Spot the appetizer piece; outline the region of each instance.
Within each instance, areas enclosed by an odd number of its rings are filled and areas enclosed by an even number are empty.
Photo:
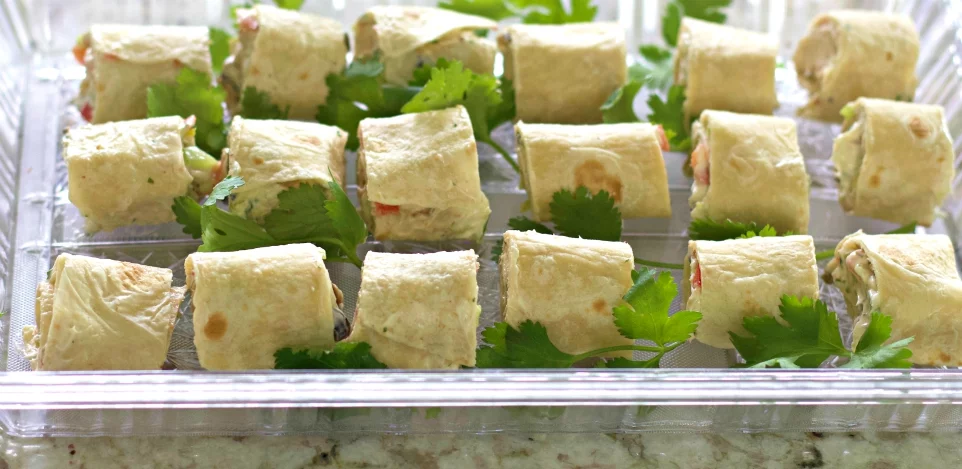
[[[192,253],[185,261],[187,287],[192,293],[194,340],[201,366],[209,370],[273,369],[275,351],[287,347],[298,349],[331,349],[335,342],[334,313],[339,307],[340,293],[332,283],[324,263],[325,250],[310,244],[292,244],[233,252]]]
[[[302,184],[316,184],[325,187],[332,179],[342,185],[346,179],[344,151],[348,134],[336,127],[314,123],[277,120],[253,120],[235,116],[232,121],[224,158],[229,160],[229,175],[244,178],[245,184],[233,190],[229,209],[237,215],[260,222],[278,205],[278,194],[289,188]]]
[[[954,161],[953,142],[948,132],[941,106],[906,103],[877,99],[861,98],[842,109],[846,117],[842,134],[835,139],[832,157],[839,185],[839,201],[848,214],[875,218],[902,224],[915,222],[928,227],[933,222],[938,208],[949,193],[954,175]]]
[[[622,298],[632,285],[633,253],[628,243],[593,240],[510,230],[504,233],[503,253],[499,264],[501,288],[501,309],[503,320],[515,328],[527,320],[539,322],[546,327],[550,340],[559,350],[571,354],[578,354],[610,346],[627,345],[634,342],[619,333],[612,316],[612,308],[622,303]],[[631,351],[608,354],[630,358]]]
[[[730,219],[735,222],[769,224],[779,232],[807,233],[809,218],[809,179],[797,141],[795,122],[789,119],[767,116],[738,114],[720,111],[705,111],[693,126],[691,165],[695,179],[689,201],[692,210],[691,219],[705,218],[720,222]]]
[[[807,34],[799,42],[793,58],[799,82],[810,92],[810,99],[807,105],[798,111],[804,117],[834,122],[842,121],[839,112],[845,104],[860,97],[868,97],[912,101],[917,84],[915,69],[919,54],[919,36],[911,19],[903,15],[861,10],[842,10],[821,14],[812,21]]]
[[[682,293],[686,309],[701,312],[704,316],[693,336],[700,342],[718,348],[733,348],[729,336],[730,331],[744,336],[748,334],[741,324],[746,316],[779,315],[780,299],[784,294],[818,299],[819,286],[814,244],[812,236],[796,235],[780,237],[759,237],[721,241],[689,241],[688,252],[685,258]]]
[[[36,303],[36,325],[23,328],[25,353],[35,371],[124,370],[158,370],[164,364],[179,307],[184,295],[184,287],[172,288],[172,270],[63,253],[58,256],[45,282],[38,284]]]
[[[357,181],[362,216],[376,239],[427,241],[458,239],[475,240],[482,238],[490,211],[488,200],[481,191],[477,149],[469,116],[464,107],[459,105],[452,108],[380,119],[370,118],[361,120],[358,131],[360,145],[358,150]]]
[[[744,113],[771,114],[778,105],[775,88],[775,75],[777,48],[775,40],[764,34],[685,17],[682,21],[678,36],[678,49],[674,64],[674,84],[684,87],[686,99],[683,106],[686,124],[706,109],[724,110]]]
[[[465,68],[480,74],[492,74],[497,50],[494,42],[479,36],[475,33],[497,28],[497,23],[485,18],[436,8],[392,5],[372,7],[358,19],[354,26],[356,46],[355,56],[362,59],[378,56],[384,67],[384,76],[387,83],[405,86],[412,80],[414,70],[423,65],[432,65],[441,58],[463,62]]]
[[[826,268],[825,281],[836,284],[843,294],[849,314],[855,319],[853,348],[865,332],[873,312],[879,311],[892,318],[891,328],[893,338],[916,338],[908,347],[914,354],[909,360],[916,364],[935,366],[958,366],[962,365],[962,285],[957,269],[952,241],[944,235],[868,235],[859,231],[844,238],[836,247],[835,255]]]
[[[519,161],[522,171],[522,183],[528,194],[535,220],[545,222],[551,219],[550,209],[553,193],[563,189],[574,190],[583,185],[593,193],[603,190],[611,194],[624,217],[670,217],[671,213],[667,177],[662,151],[668,150],[667,139],[661,127],[645,123],[627,124],[612,124],[585,126],[546,124],[529,124],[519,121],[515,126]]]
[[[294,119],[313,120],[319,106],[325,103],[328,92],[326,76],[339,73],[345,68],[348,40],[340,23],[335,20],[264,5],[255,5],[250,9],[237,9],[237,26],[239,39],[232,56],[225,62],[222,81],[228,94],[228,105],[234,115],[240,113],[243,94],[250,87],[269,96],[272,103],[283,109],[289,107],[288,117]]]
[[[504,56],[504,78],[513,81],[517,110],[517,118],[526,122],[545,123],[589,124],[602,122],[601,107],[612,93],[625,83],[627,74],[625,36],[621,27],[613,23],[577,23],[564,25],[512,25],[498,38],[499,46]]]
[[[103,230],[108,231],[126,225],[146,225],[170,222],[176,219],[171,207],[175,198],[186,195],[196,198],[209,193],[221,173],[221,164],[194,145],[194,119],[171,116],[150,119],[85,126],[69,129],[64,137],[62,155],[67,167],[69,198],[86,219],[85,229],[89,234]]]
[[[81,85],[76,103],[85,119],[94,123],[147,118],[147,89],[150,85],[160,83],[174,83],[181,68],[187,67],[208,75],[212,74],[209,46],[209,33],[207,27],[125,25],[93,25],[90,32],[80,37],[73,51],[78,62],[86,66],[86,76]]]
[[[476,274],[478,267],[477,256],[473,250],[452,252],[441,252],[426,254],[401,254],[369,252],[364,261],[352,334],[346,341],[368,343],[375,358],[391,368],[426,369],[456,369],[462,366],[471,367],[475,365],[479,319],[481,308],[478,303],[478,288]]]

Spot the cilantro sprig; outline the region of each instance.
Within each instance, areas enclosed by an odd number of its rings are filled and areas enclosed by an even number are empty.
[[[361,261],[357,254],[357,246],[367,239],[367,228],[348,197],[337,181],[330,181],[326,189],[318,185],[302,184],[280,193],[278,197],[279,203],[265,219],[263,225],[218,208],[216,202],[228,197],[232,191],[244,183],[240,177],[228,177],[216,185],[211,194],[202,205],[188,197],[176,198],[172,207],[177,221],[184,226],[184,232],[204,241],[198,250],[203,252],[244,250],[253,248],[296,243],[312,243],[325,249],[329,261],[353,263],[360,268]]]
[[[491,137],[491,131],[501,124],[510,121],[514,115],[514,92],[510,81],[498,79],[491,75],[478,74],[465,68],[460,61],[448,61],[441,58],[431,70],[430,79],[424,85],[423,89],[401,108],[401,113],[415,113],[443,109],[462,104],[469,114],[476,140],[490,145],[507,161],[516,172],[520,173],[520,168],[512,156]]]
[[[497,21],[513,17],[520,17],[522,22],[528,24],[561,24],[593,21],[599,8],[590,0],[571,0],[571,9],[567,10],[561,0],[443,0],[437,5],[441,8],[468,14],[485,17]]]
[[[695,331],[703,315],[692,311],[681,311],[669,316],[668,312],[673,299],[677,294],[677,287],[670,273],[664,272],[659,273],[643,267],[639,271],[632,271],[633,285],[623,297],[625,304],[614,307],[612,311],[615,325],[623,337],[634,340],[647,340],[655,345],[621,345],[606,347],[579,354],[569,354],[561,351],[551,342],[546,328],[538,322],[524,321],[516,328],[506,323],[498,323],[482,331],[482,336],[489,345],[481,347],[477,353],[477,368],[568,368],[585,359],[619,351],[640,351],[654,353],[653,357],[640,361],[616,358],[603,362],[598,366],[610,368],[642,367],[647,368],[658,367],[663,356],[687,341]]]
[[[913,353],[906,347],[914,338],[908,338],[885,344],[890,339],[892,318],[877,311],[872,313],[870,323],[853,351],[845,347],[842,340],[836,313],[829,310],[824,302],[808,298],[785,295],[781,298],[780,313],[784,324],[773,316],[751,316],[743,318],[743,325],[750,335],[744,336],[729,331],[732,343],[746,362],[746,366],[753,368],[779,367],[784,368],[816,368],[833,355],[849,360],[840,368],[857,369],[884,368],[907,368],[911,366],[909,359]]]
[[[230,55],[230,44],[232,37],[228,32],[222,29],[214,27],[209,27],[209,34],[210,41],[209,50],[211,56],[212,68],[215,74],[220,74],[224,63]]]
[[[715,221],[705,218],[692,220],[689,226],[688,233],[690,239],[696,240],[722,241],[731,239],[776,236],[787,236],[793,234],[792,232],[777,233],[775,229],[769,225],[760,225],[754,222],[747,223],[735,222],[729,219],[722,222]]]
[[[272,103],[269,93],[260,91],[253,87],[246,87],[242,93],[241,108],[241,116],[246,118],[257,119],[272,119],[287,120],[290,109],[289,105],[282,109],[277,105]]]
[[[211,77],[205,73],[185,67],[179,73],[174,84],[160,83],[149,86],[147,92],[148,117],[179,116],[186,118],[192,115],[196,117],[196,145],[209,154],[219,157],[226,143],[226,128],[224,122],[223,104],[226,94],[222,88],[211,85]]]
[[[275,361],[275,369],[383,369],[388,367],[376,359],[370,352],[371,348],[369,344],[362,342],[353,343],[349,342],[338,342],[333,349],[328,351],[294,350],[290,348],[283,348],[276,351],[274,355]]]

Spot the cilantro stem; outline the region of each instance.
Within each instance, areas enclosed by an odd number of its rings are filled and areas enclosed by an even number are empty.
[[[825,250],[817,252],[815,256],[817,262],[818,261],[819,261],[832,258],[834,256],[835,250],[833,249],[827,249],[829,250]]]
[[[635,258],[634,260],[635,264],[640,265],[651,267],[680,270],[683,270],[684,268],[683,264],[665,263],[655,261],[651,261]]]
[[[489,136],[485,137],[487,138],[480,140],[489,145],[502,155],[502,156],[518,174],[521,174],[521,170],[519,165],[503,147],[498,144]]]
[[[662,347],[657,347],[634,345],[622,345],[618,346],[613,346],[590,351],[574,356],[572,361],[575,363],[584,359],[610,352],[623,351],[637,351],[657,353],[664,353],[666,350]]]

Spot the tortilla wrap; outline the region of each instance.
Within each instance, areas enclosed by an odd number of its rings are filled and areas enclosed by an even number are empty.
[[[954,160],[953,143],[945,121],[943,108],[939,106],[907,103],[877,99],[859,98],[847,109],[852,118],[845,121],[842,134],[835,139],[832,157],[839,183],[839,201],[846,212],[853,215],[871,217],[902,224],[915,222],[928,227],[934,221],[938,208],[949,194],[954,176]]]
[[[375,358],[391,368],[426,369],[456,369],[462,366],[474,367],[477,344],[476,338],[481,308],[478,303],[477,258],[473,250],[422,254],[368,253],[364,261],[352,334],[346,341],[368,343]]]
[[[627,81],[625,33],[618,24],[601,22],[560,25],[512,25],[497,39],[504,58],[504,78],[513,80],[518,119],[530,123],[592,124],[602,122],[602,112],[600,108],[611,94]]]
[[[86,219],[85,230],[89,233],[112,230],[126,225],[148,225],[170,222],[176,220],[171,208],[174,198],[187,195],[193,179],[184,162],[184,147],[194,145],[193,133],[189,124],[181,117],[171,116],[150,119],[85,126],[69,129],[63,139],[63,156],[68,172],[68,197]]]
[[[835,249],[835,256],[826,268],[826,280],[834,282],[844,295],[848,312],[854,319],[853,349],[867,329],[873,310],[892,317],[890,342],[910,337],[915,339],[908,347],[913,353],[911,363],[933,366],[962,366],[962,318],[959,314],[962,309],[962,282],[958,274],[952,241],[944,235],[868,235],[859,231],[844,238]]]
[[[278,205],[278,194],[298,184],[316,184],[326,188],[333,177],[343,188],[345,179],[345,162],[344,151],[348,134],[336,127],[315,123],[278,120],[253,120],[235,116],[232,121],[228,141],[229,175],[242,177],[246,183],[232,192],[229,210],[238,215],[260,222]]]
[[[708,178],[699,177],[700,171],[696,167],[692,195],[689,200],[692,210],[691,219],[705,218],[720,222],[730,219],[737,222],[769,224],[779,232],[807,233],[809,218],[809,179],[797,140],[795,122],[789,119],[767,116],[739,114],[720,111],[705,111],[693,128],[694,141],[693,166],[698,166],[697,152],[708,151]]]
[[[613,321],[612,308],[624,302],[622,298],[633,284],[631,273],[634,267],[633,252],[627,243],[592,240],[510,230],[504,233],[503,253],[500,260],[501,306],[503,320],[515,328],[527,320],[539,322],[546,327],[551,341],[559,350],[572,355],[611,346],[632,344],[633,340],[622,337]],[[631,351],[614,353],[607,355],[631,358]]]
[[[34,371],[123,370],[158,370],[164,364],[178,311],[184,292],[183,287],[172,288],[172,270],[63,253],[58,256],[47,280],[38,285],[36,307],[36,325],[24,328],[24,343]]]
[[[780,316],[779,307],[783,294],[818,299],[819,285],[813,237],[804,235],[779,237],[759,237],[721,241],[689,241],[688,252],[685,258],[682,291],[686,309],[701,312],[703,317],[694,335],[698,341],[714,347],[732,349],[729,332],[741,335],[749,335],[742,325],[744,317],[768,315]]]
[[[321,350],[334,347],[334,310],[338,307],[334,288],[324,263],[325,250],[310,244],[291,244],[231,252],[199,252],[190,255],[185,262],[187,288],[192,292],[194,340],[201,366],[209,370],[270,369],[274,367],[274,353],[281,348]]]
[[[481,191],[477,149],[469,116],[464,107],[460,105],[443,110],[401,115],[388,118],[368,118],[360,122],[358,133],[359,141],[357,176],[361,213],[376,239],[427,241],[459,239],[476,240],[483,236],[490,210],[488,200]]]
[[[860,97],[869,97],[909,101],[913,99],[917,83],[915,69],[919,54],[919,35],[911,19],[903,15],[861,10],[840,10],[821,14],[812,21],[806,35],[799,42],[793,58],[799,82],[810,92],[810,99],[807,105],[798,111],[801,116],[833,122],[842,122],[839,112],[845,104]]]

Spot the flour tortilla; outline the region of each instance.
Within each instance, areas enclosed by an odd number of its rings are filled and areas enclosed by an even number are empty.
[[[184,289],[171,287],[172,270],[64,253],[58,256],[48,280],[37,286],[36,325],[24,329],[25,346],[33,368],[39,371],[130,370],[159,370],[164,363]]]
[[[494,42],[476,35],[475,31],[496,30],[497,23],[482,17],[464,14],[438,8],[390,5],[371,7],[354,25],[357,58],[366,58],[378,54],[384,66],[384,76],[388,83],[404,86],[413,78],[413,71],[422,64],[431,64],[442,58],[461,61],[465,68],[481,74],[492,74],[497,50]]]
[[[811,93],[809,103],[798,112],[802,116],[833,122],[842,122],[839,112],[845,104],[860,97],[870,97],[912,101],[917,84],[915,69],[919,54],[919,35],[911,19],[903,15],[861,10],[839,10],[821,14],[812,21],[807,34],[799,42],[793,58],[800,83]]]
[[[611,94],[627,81],[625,33],[618,24],[601,22],[560,25],[512,25],[499,38],[499,45],[504,57],[504,77],[514,82],[518,120],[531,123],[593,124],[602,122],[602,112],[600,108]]]
[[[352,334],[346,341],[369,343],[375,358],[392,368],[425,369],[456,369],[462,366],[474,367],[477,344],[476,336],[481,308],[478,303],[478,288],[476,274],[478,267],[477,256],[473,250],[452,252],[441,252],[426,254],[402,254],[371,252],[365,257]]]
[[[246,119],[238,116],[233,118],[228,140],[229,175],[243,178],[246,184],[234,190],[229,209],[239,215],[259,222],[277,206],[279,193],[299,184],[315,184],[327,188],[330,181],[334,180],[344,187],[345,175],[345,162],[344,151],[348,133],[336,127],[315,123],[279,120],[260,120]]]
[[[516,328],[525,320],[538,321],[545,326],[552,343],[562,351],[571,354],[577,354],[605,347],[630,344],[634,342],[622,336],[613,322],[612,308],[623,303],[622,298],[633,283],[631,276],[634,265],[632,248],[626,243],[592,240],[510,230],[504,233],[503,253],[499,263],[501,283],[501,306],[503,320]],[[617,352],[610,355],[630,358],[632,352]]]
[[[85,87],[93,87],[94,105],[92,123],[142,119],[147,117],[147,89],[150,85],[160,83],[174,83],[181,69],[187,67],[212,76],[209,48],[209,32],[207,27],[178,26],[114,25],[92,25],[90,32],[90,46],[94,63],[92,77],[87,77]]]
[[[692,198],[692,219],[705,218],[721,222],[728,219],[738,222],[769,224],[779,232],[807,233],[809,218],[809,179],[797,141],[795,122],[789,119],[767,116],[739,114],[719,111],[707,111],[702,114],[693,134],[704,136],[710,152],[710,185],[703,199]]]
[[[916,222],[927,227],[934,221],[938,208],[949,194],[955,174],[953,145],[941,106],[907,103],[877,99],[861,98],[852,103],[854,117],[845,123],[843,134],[836,138],[832,158],[839,181],[839,200],[845,210],[852,215],[876,218],[902,224]]]
[[[674,83],[685,87],[686,100],[683,105],[687,122],[705,110],[710,109],[759,114],[771,114],[778,105],[775,88],[775,75],[777,48],[775,40],[766,35],[729,26],[721,25],[686,17],[682,21],[678,37],[679,48],[675,58]]]
[[[812,236],[796,235],[781,237],[759,237],[721,241],[689,241],[688,251],[684,263],[683,300],[688,310],[701,312],[704,316],[693,336],[700,342],[718,348],[733,348],[728,331],[747,336],[742,324],[746,316],[780,315],[778,307],[783,294],[817,299],[819,290],[818,273],[815,257],[814,242]],[[692,289],[692,258],[696,259],[700,269],[701,287]]]
[[[126,225],[150,225],[174,221],[175,217],[171,209],[175,197],[187,195],[192,179],[184,161],[183,148],[194,144],[189,124],[182,117],[172,116],[158,118],[85,126],[69,129],[63,139],[63,157],[67,167],[69,199],[79,210],[86,220],[85,230],[89,233],[112,230]]]
[[[610,124],[586,126],[546,124],[529,124],[519,121],[515,127],[523,183],[531,201],[534,218],[538,221],[550,221],[550,204],[554,193],[565,188],[572,191],[583,185],[593,193],[606,190],[615,200],[625,218],[642,217],[671,217],[671,212],[666,169],[655,126],[646,123],[626,124]]]
[[[403,115],[387,118],[369,118],[361,121],[358,133],[360,142],[357,171],[358,189],[363,215],[376,239],[396,239],[425,241],[451,239],[478,239],[482,236],[490,211],[488,200],[481,191],[477,149],[469,116],[461,105],[443,110]],[[382,216],[373,208],[375,204],[400,207],[399,212]]]
[[[193,253],[185,261],[187,285],[192,294],[193,309],[194,341],[201,366],[209,370],[231,370],[270,369],[274,367],[274,353],[281,348],[321,350],[333,348],[334,342],[334,309],[337,305],[332,283],[324,263],[325,250],[310,244],[292,244],[232,252]]]

